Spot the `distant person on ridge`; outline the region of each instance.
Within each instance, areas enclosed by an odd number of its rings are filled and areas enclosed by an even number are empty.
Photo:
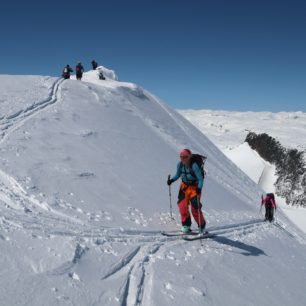
[[[174,182],[180,178],[182,179],[178,196],[178,205],[181,217],[182,225],[181,232],[186,233],[191,232],[191,218],[189,210],[189,206],[191,203],[191,210],[193,217],[197,223],[199,228],[199,232],[202,233],[204,232],[206,224],[203,214],[201,210],[202,205],[200,202],[201,193],[204,181],[204,172],[202,173],[201,169],[197,161],[195,161],[196,156],[202,158],[202,156],[198,155],[193,155],[189,149],[185,149],[180,152],[180,161],[177,166],[177,171],[174,177],[170,178],[169,176],[167,183],[170,186]],[[205,164],[202,162],[203,166]]]
[[[62,77],[65,79],[70,79],[70,73],[73,72],[73,69],[67,64],[63,70]]]
[[[273,193],[268,193],[265,198],[263,196],[262,199],[261,208],[264,204],[265,206],[265,211],[266,209],[265,216],[265,220],[271,222],[274,220],[274,211],[276,211],[276,206],[275,197]]]
[[[82,62],[78,62],[77,66],[76,67],[76,76],[77,80],[81,80],[84,72],[84,68],[81,63]]]
[[[91,63],[92,65],[92,69],[95,70],[97,69],[98,65],[98,63],[94,60],[93,59]]]
[[[99,74],[99,79],[101,80],[105,80],[105,78],[102,71],[100,71]]]

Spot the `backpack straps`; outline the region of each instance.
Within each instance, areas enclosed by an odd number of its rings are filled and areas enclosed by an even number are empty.
[[[180,162],[180,168],[181,174],[184,173],[187,179],[187,174],[186,167],[182,164],[184,163]],[[192,168],[192,167],[195,162],[193,162],[190,164],[189,171],[190,175],[197,180],[197,178]],[[185,171],[183,171],[183,168],[185,168]]]
[[[197,178],[193,170],[193,168],[192,168],[195,162],[192,162],[190,165],[190,173],[196,180]]]

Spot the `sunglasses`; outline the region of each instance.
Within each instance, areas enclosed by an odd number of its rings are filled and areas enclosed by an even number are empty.
[[[190,157],[188,156],[180,156],[181,159],[188,159]]]

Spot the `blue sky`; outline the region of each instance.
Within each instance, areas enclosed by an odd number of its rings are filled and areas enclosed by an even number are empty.
[[[148,89],[171,105],[178,108],[204,108],[234,110],[269,110],[273,111],[292,110],[306,110],[306,0],[153,0],[63,1],[6,1],[1,4],[0,17],[1,63],[0,74],[30,74],[59,75],[64,65],[68,63],[74,66],[79,59],[89,68],[91,59],[95,58],[99,63],[116,70],[121,80],[133,81]]]

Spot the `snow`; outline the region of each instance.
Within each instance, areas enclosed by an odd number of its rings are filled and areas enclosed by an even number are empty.
[[[0,87],[1,91],[0,106],[0,120],[8,119],[10,120],[24,112],[34,106],[42,102],[46,99],[48,99],[53,89],[55,78],[49,77],[27,76],[26,78],[22,76],[18,76],[0,75]]]
[[[275,174],[275,166],[263,160],[256,152],[249,148],[248,150],[242,149],[241,148],[249,147],[246,142],[235,149],[228,151],[231,153],[226,155],[250,177],[267,193],[275,193],[275,189],[274,184],[277,178]],[[284,212],[287,217],[293,222],[306,234],[306,209],[301,207],[296,207],[286,204],[284,199],[280,197],[276,196],[276,201],[278,205]],[[249,160],[249,163],[245,162]],[[259,174],[259,180],[258,177],[258,172]]]
[[[243,170],[252,180],[258,184],[260,181],[264,170],[266,165],[265,161],[253,150],[250,147],[247,143],[243,143],[243,144],[234,149],[225,151],[225,155]]]
[[[4,81],[0,84],[0,100],[11,106],[1,108],[0,131],[0,221],[1,267],[0,296],[2,305],[180,305],[303,305],[306,297],[305,236],[280,211],[277,224],[265,224],[258,212],[258,201],[261,191],[254,182],[239,169],[203,134],[174,110],[150,93],[135,84],[117,81],[115,74],[108,74],[106,81],[98,80],[97,71],[88,71],[82,81],[50,79],[45,77],[19,77],[14,86],[9,85],[12,77],[3,76]],[[175,202],[178,184],[172,185],[174,220],[169,218],[169,200],[166,179],[169,173],[174,174],[178,160],[178,152],[183,146],[208,156],[203,202],[209,230],[217,236],[201,241],[187,242],[175,237],[163,237],[160,230],[177,230],[179,226],[178,212]]]
[[[243,142],[248,132],[251,131],[258,133],[266,133],[276,138],[285,146],[305,150],[306,124],[306,114],[301,112],[282,112],[278,113],[262,112],[236,112],[222,111],[200,110],[181,110],[180,113],[193,123],[215,143],[219,145],[217,146],[242,170],[267,193],[271,192],[275,192],[274,182],[276,181],[275,166],[265,161],[254,151],[250,148],[248,144]],[[292,221],[306,234],[306,208],[288,206],[282,198],[278,197],[276,199],[278,204],[282,209],[287,217]]]
[[[250,131],[258,133],[267,133],[271,136],[279,140],[285,147],[292,147],[300,149],[306,149],[305,139],[306,123],[306,113],[300,112],[281,112],[277,113],[267,112],[242,112],[215,110],[179,110],[180,113],[189,120],[202,131],[216,144],[222,149],[235,147],[239,144],[243,143],[247,134]]]
[[[306,217],[306,209],[301,207],[289,206],[284,203],[283,202],[281,207],[286,214],[290,220],[292,220],[300,229],[306,233],[306,221],[305,223]]]

